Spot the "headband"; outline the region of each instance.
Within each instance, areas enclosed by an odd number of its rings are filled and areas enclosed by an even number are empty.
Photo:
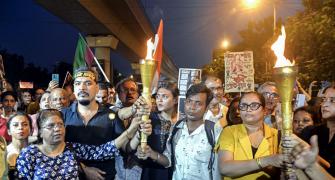
[[[92,80],[96,80],[96,77],[94,73],[90,71],[79,71],[81,72],[77,72],[74,77],[75,79],[79,77],[88,77],[92,79]]]

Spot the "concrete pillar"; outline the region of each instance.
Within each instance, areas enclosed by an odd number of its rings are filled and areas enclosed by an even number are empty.
[[[86,39],[90,47],[95,49],[95,55],[109,80],[112,85],[113,83],[113,65],[110,58],[111,49],[115,50],[117,46],[119,40],[115,37],[111,35],[107,35],[109,36],[94,36],[96,37],[91,36],[87,36]],[[104,80],[103,76],[101,80]]]

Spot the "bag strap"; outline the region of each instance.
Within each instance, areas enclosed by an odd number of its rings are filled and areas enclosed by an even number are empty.
[[[215,145],[215,136],[214,129],[215,123],[213,121],[205,120],[205,130],[208,141],[211,146],[211,153],[209,161],[208,168],[210,176],[210,179],[213,180],[213,174],[212,170],[215,159],[214,149]]]
[[[175,148],[174,150],[175,144],[173,142],[175,141],[173,140],[175,135],[179,129],[178,127],[182,122],[186,122],[186,119],[182,119],[182,120],[177,121],[175,125],[174,124],[173,128],[169,142],[171,147],[171,166],[174,172],[175,168]]]

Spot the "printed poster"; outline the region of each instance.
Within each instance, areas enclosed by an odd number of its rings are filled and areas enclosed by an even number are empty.
[[[254,91],[254,75],[253,56],[253,52],[251,51],[246,51],[242,52],[231,52],[225,53],[224,57],[225,65],[225,92],[247,92]]]
[[[184,110],[184,103],[186,99],[186,93],[188,89],[191,85],[196,84],[201,82],[201,76],[202,70],[200,69],[181,68],[180,68],[179,67],[178,86],[179,91],[178,104],[178,120],[181,119],[185,117]]]

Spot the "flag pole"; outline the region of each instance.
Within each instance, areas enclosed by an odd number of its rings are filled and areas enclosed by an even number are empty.
[[[95,61],[102,73],[108,83],[110,83],[110,82],[102,68],[99,63],[96,57],[94,55],[93,57]],[[89,47],[89,46],[88,45],[88,47]]]
[[[110,83],[110,82],[102,68],[99,63],[97,59],[91,50],[90,51],[91,54],[92,52],[93,58],[95,61],[98,67],[102,73],[107,82]],[[86,40],[87,39],[83,38],[85,41],[84,42],[86,46],[90,48],[86,41]],[[78,34],[82,37],[83,37],[80,33]]]

